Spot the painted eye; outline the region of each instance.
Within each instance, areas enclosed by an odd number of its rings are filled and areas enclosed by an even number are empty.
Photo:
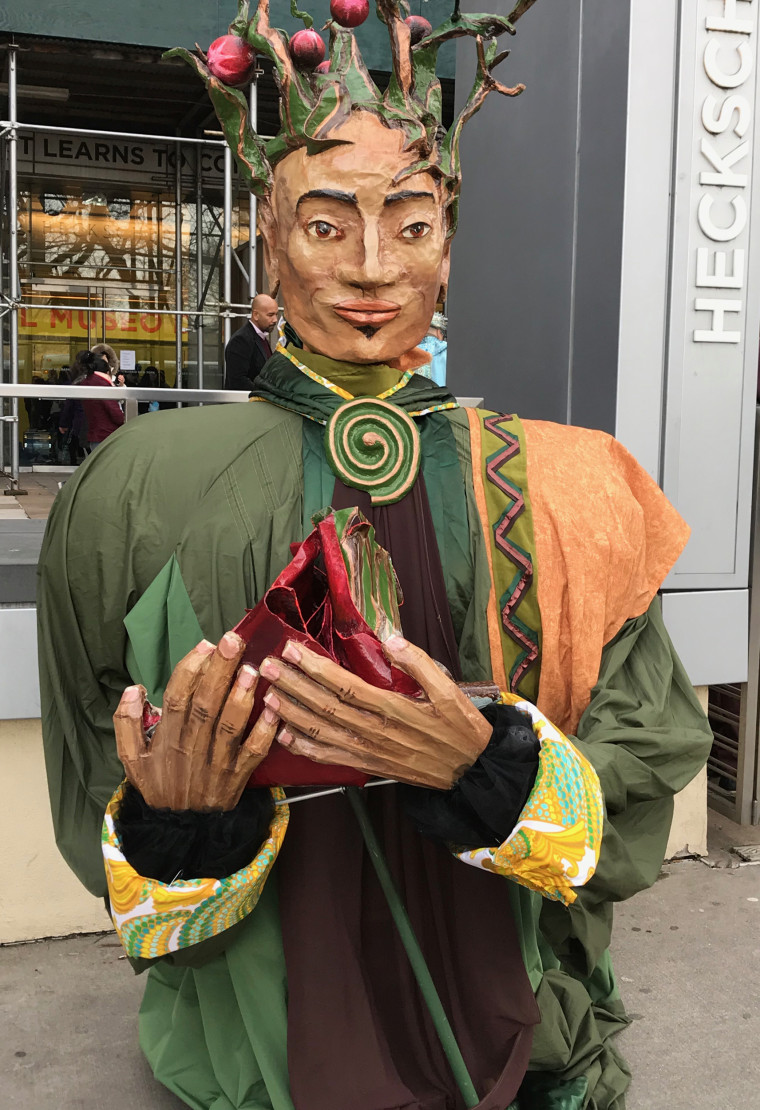
[[[404,238],[411,239],[420,239],[425,237],[431,230],[430,225],[424,222],[415,222],[403,228],[401,234]]]
[[[327,222],[322,220],[316,220],[309,223],[307,227],[307,231],[311,236],[320,240],[327,240],[341,238],[342,234],[339,229]]]

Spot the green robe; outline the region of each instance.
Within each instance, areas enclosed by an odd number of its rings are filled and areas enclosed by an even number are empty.
[[[333,477],[323,458],[321,425],[338,403],[333,392],[295,372],[280,355],[268,364],[266,396],[275,402],[209,407],[143,416],[110,438],[63,488],[52,510],[40,561],[39,631],[43,726],[52,811],[59,848],[93,895],[106,893],[99,834],[105,805],[124,774],[115,752],[112,716],[124,686],[139,678],[158,699],[172,667],[202,635],[216,642],[260,597],[290,559],[290,544],[305,537],[312,513],[331,502]],[[613,903],[653,883],[661,865],[672,815],[672,795],[690,780],[705,760],[711,736],[687,677],[675,656],[655,601],[646,614],[628,621],[603,651],[599,680],[577,730],[576,744],[597,769],[608,807],[598,871],[570,908],[548,902],[510,882],[511,895],[525,963],[543,1016],[534,1038],[530,1069],[519,1098],[519,1110],[622,1110],[629,1073],[609,1038],[627,1023],[608,957]],[[292,1110],[287,1077],[286,974],[279,928],[275,869],[254,912],[219,943],[169,957],[150,970],[140,1021],[141,1043],[159,1079],[197,1110]],[[485,543],[474,500],[469,438],[465,413],[456,409],[416,417],[423,448],[423,467],[465,679],[491,677],[484,615],[490,582]],[[442,395],[425,380],[414,378],[392,399],[413,413],[435,407]]]

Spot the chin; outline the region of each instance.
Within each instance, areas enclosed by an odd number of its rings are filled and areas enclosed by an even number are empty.
[[[402,331],[383,326],[370,336],[351,326],[338,328],[329,333],[323,330],[309,334],[310,330],[307,326],[299,335],[309,349],[338,361],[353,362],[359,364],[388,363],[400,358],[419,343],[426,332],[426,327],[421,332],[418,327],[411,331],[406,327]]]

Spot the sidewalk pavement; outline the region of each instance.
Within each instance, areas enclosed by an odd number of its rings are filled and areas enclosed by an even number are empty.
[[[736,866],[736,858],[719,849],[709,861],[687,860],[668,863],[655,886],[617,909],[613,950],[621,991],[634,1022],[618,1041],[633,1070],[634,1081],[627,1110],[755,1110],[760,1101],[760,865]],[[184,1105],[155,1083],[136,1043],[136,1016],[143,984],[123,958],[114,933],[0,948],[0,1104],[4,1110],[179,1110]],[[757,839],[757,830],[746,830],[740,842]]]
[[[73,472],[73,468],[60,467],[53,473],[38,473],[22,472],[19,477],[19,485],[26,493],[17,497],[0,492],[0,520],[15,520],[37,519],[46,520],[60,486]],[[0,489],[8,488],[4,484]]]

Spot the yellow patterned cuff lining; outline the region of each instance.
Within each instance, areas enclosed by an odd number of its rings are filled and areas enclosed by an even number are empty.
[[[114,822],[126,784],[121,784],[106,809],[102,833],[102,845],[112,917],[118,934],[126,952],[130,957],[153,958],[163,956],[216,936],[236,924],[251,912],[258,900],[267,877],[279,852],[289,820],[289,806],[276,805],[268,835],[252,862],[234,874],[223,879],[203,878],[177,881],[167,884],[139,875],[123,855]],[[274,801],[279,801],[286,796],[280,787],[271,790]]]
[[[456,852],[457,857],[467,863],[510,878],[549,899],[569,904],[577,898],[575,888],[585,885],[595,873],[601,845],[604,812],[602,792],[598,778],[592,766],[557,728],[549,723],[535,706],[517,695],[504,693],[500,700],[529,714],[541,746],[538,770],[534,787],[510,837],[501,846]]]

